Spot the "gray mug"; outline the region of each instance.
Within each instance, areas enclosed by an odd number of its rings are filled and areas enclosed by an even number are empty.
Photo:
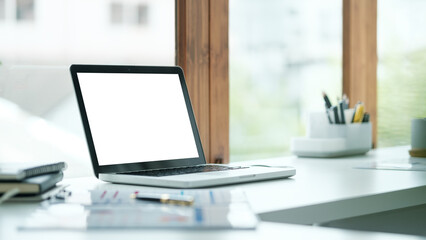
[[[421,118],[417,119],[412,119],[411,124],[411,146],[410,155],[413,157],[426,157],[426,118]]]

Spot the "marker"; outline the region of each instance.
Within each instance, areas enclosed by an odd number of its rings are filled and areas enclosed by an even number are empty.
[[[354,123],[354,120],[356,112],[358,105],[362,103],[362,102],[359,101],[354,107],[354,111],[352,116],[351,123]]]
[[[361,123],[363,119],[364,113],[364,106],[361,102],[361,104],[358,104],[356,109],[355,112],[353,120],[354,123]]]

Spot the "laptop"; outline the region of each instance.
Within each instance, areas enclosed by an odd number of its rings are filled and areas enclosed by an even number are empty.
[[[72,65],[70,69],[93,167],[96,177],[107,182],[176,188],[194,188],[291,177],[295,174],[295,169],[291,167],[279,167],[255,166],[251,167],[220,164],[206,164],[205,158],[182,69],[178,67],[83,65]]]

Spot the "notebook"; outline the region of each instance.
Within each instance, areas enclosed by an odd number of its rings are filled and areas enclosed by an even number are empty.
[[[0,182],[0,195],[10,190],[15,188],[19,189],[19,195],[33,195],[37,194],[42,193],[56,185],[56,183],[63,179],[63,173],[61,172],[54,173],[48,174],[28,178],[20,182]]]
[[[47,163],[29,162],[8,162],[6,163],[0,163],[0,181],[19,181],[26,178],[40,175],[48,173],[57,172],[66,169],[66,163],[64,162]]]

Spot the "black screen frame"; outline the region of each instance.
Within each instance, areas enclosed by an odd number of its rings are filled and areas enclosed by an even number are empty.
[[[197,126],[187,88],[182,68],[178,66],[145,66],[123,65],[92,65],[74,64],[70,66],[70,70],[81,117],[91,158],[93,169],[96,177],[99,178],[99,173],[116,173],[131,172],[145,170],[168,168],[188,166],[201,164],[205,164],[206,162]],[[199,157],[197,158],[175,159],[156,161],[133,163],[127,163],[111,165],[99,165],[95,147],[93,140],[81,90],[77,73],[118,73],[137,74],[141,73],[158,74],[178,74],[188,113]]]

